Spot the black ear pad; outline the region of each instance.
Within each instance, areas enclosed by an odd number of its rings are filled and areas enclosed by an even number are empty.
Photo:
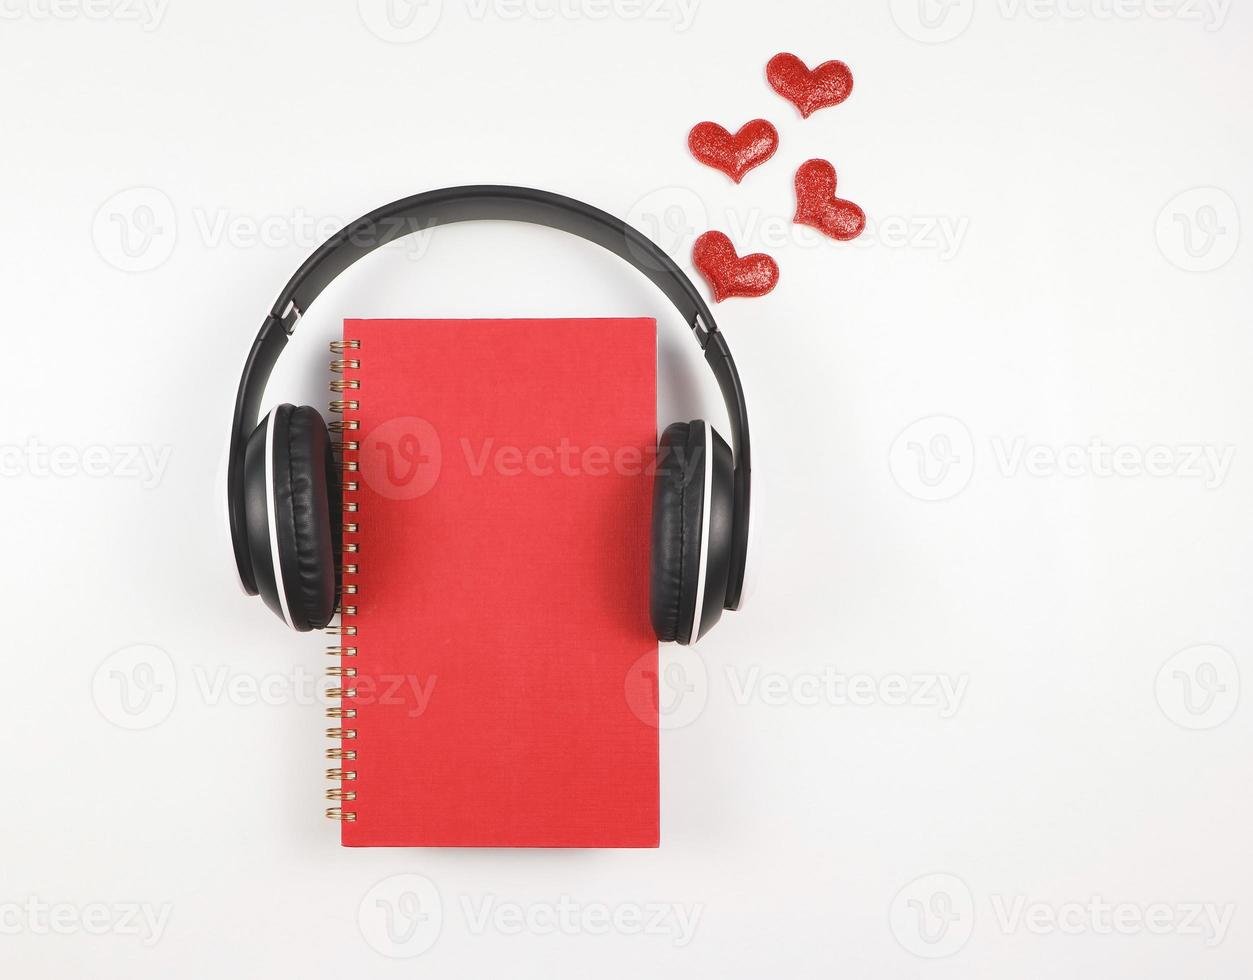
[[[702,420],[669,425],[660,439],[657,471],[654,482],[650,595],[650,617],[659,641],[687,644],[703,635],[719,620],[724,605],[730,558],[732,483],[732,453],[725,441]],[[708,523],[709,537],[706,543],[702,529]]]
[[[286,467],[282,466],[284,453],[280,450],[276,453],[274,468],[276,514],[279,521],[279,545],[292,625],[302,631],[326,626],[334,614],[337,596],[341,509],[338,505],[340,487],[328,431],[322,415],[309,405],[291,410],[287,427]]]
[[[245,451],[245,510],[249,549],[260,594],[268,607],[295,628],[302,631],[324,627],[333,616],[338,594],[341,525],[340,480],[324,420],[313,407],[278,406],[250,435]]]
[[[673,423],[665,429],[659,442],[658,461],[653,490],[650,590],[650,616],[657,638],[663,642],[688,642],[696,595],[695,584],[698,577],[700,513],[703,499],[704,464],[693,465],[689,447],[692,426],[688,423]],[[689,636],[680,638],[680,624],[688,624]]]

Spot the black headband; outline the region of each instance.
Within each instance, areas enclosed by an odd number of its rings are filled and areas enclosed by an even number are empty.
[[[243,449],[248,432],[257,424],[262,396],[275,364],[299,318],[334,279],[366,254],[399,238],[439,225],[475,220],[508,220],[556,228],[597,244],[618,255],[649,278],[677,308],[694,333],[713,372],[727,408],[735,458],[732,563],[727,600],[729,609],[738,606],[746,563],[750,482],[750,445],[747,414],[741,384],[731,353],[705,302],[683,271],[654,242],[612,215],[574,199],[535,189],[479,184],[431,191],[393,202],[358,219],[328,239],[304,263],[283,289],[253,344],[240,381],[233,419],[228,468],[228,510],[236,560],[246,589],[255,594],[255,582],[249,580],[244,515]]]

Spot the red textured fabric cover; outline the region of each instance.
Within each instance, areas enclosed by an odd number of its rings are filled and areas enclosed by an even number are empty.
[[[358,717],[342,722],[358,734],[343,747],[357,750],[356,779],[342,784],[358,796],[342,806],[358,817],[342,825],[342,844],[356,846],[654,847],[659,839],[658,732],[639,702],[655,699],[657,645],[647,615],[651,472],[655,449],[655,320],[348,320],[344,338],[360,340],[359,366],[343,375],[361,382],[346,418],[358,420],[358,491],[344,496],[358,502],[358,532],[344,537],[360,547],[347,583],[356,584],[354,627],[356,678],[344,682],[358,693],[344,702]]]

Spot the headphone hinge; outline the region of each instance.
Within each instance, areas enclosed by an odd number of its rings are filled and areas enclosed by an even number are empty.
[[[704,318],[700,312],[697,312],[692,321],[691,328],[702,350],[706,350],[711,334],[717,330],[716,324],[711,323],[707,325]]]
[[[283,312],[278,318],[287,336],[292,336],[296,325],[303,316],[293,299],[289,301]]]

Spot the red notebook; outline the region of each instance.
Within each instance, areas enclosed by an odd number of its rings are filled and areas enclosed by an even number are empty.
[[[651,319],[592,320],[346,320],[342,369],[345,479],[343,708],[342,780],[342,843],[348,846],[656,847],[659,836],[658,730],[655,723],[657,647],[647,612],[652,463],[655,455],[655,321]]]

